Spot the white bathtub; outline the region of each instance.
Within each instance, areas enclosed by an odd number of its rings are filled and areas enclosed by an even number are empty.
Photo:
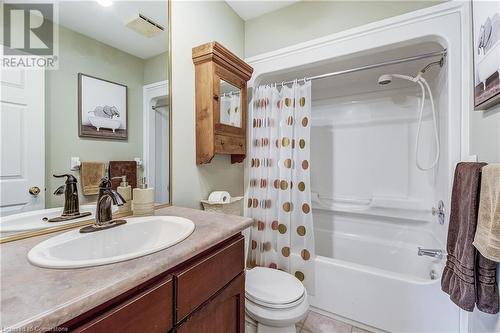
[[[443,249],[443,245],[430,233],[422,230],[421,225],[367,216],[356,216],[315,209],[314,213],[316,252],[316,284],[315,292],[310,299],[312,306],[329,313],[382,330],[393,332],[459,332],[459,312],[457,308],[441,290],[440,283],[443,261],[426,257],[417,256],[417,246]]]

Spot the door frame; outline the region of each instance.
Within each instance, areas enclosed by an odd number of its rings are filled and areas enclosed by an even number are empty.
[[[151,142],[149,134],[149,126],[151,119],[152,99],[160,97],[165,97],[169,100],[168,80],[161,81],[149,84],[143,86],[143,157],[144,175],[150,184],[153,184],[155,179],[155,165],[149,161],[155,158],[154,156],[150,156],[150,150]],[[170,166],[171,165],[170,158],[170,152],[168,152],[169,160],[167,164],[169,168],[168,172],[171,173]],[[171,201],[170,188],[171,186],[170,181],[168,185],[169,188],[168,193],[170,203]],[[169,104],[168,112],[171,112]],[[169,123],[168,129],[171,128]],[[171,146],[169,142],[169,146],[171,150]],[[168,118],[170,122],[170,117],[168,117]],[[168,136],[170,139],[170,134]]]

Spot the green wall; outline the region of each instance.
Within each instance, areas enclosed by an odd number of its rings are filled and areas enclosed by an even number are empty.
[[[149,83],[166,79],[166,64],[162,60],[162,55],[145,60],[129,54],[61,26],[59,26],[59,70],[46,71],[46,100],[45,105],[46,121],[45,125],[46,155],[46,208],[63,205],[63,196],[53,196],[54,190],[62,183],[61,179],[56,179],[51,176],[55,173],[68,173],[70,166],[70,157],[77,156],[83,161],[131,160],[135,157],[142,157],[142,102],[143,86],[146,81]],[[79,72],[127,85],[128,89],[128,140],[124,141],[83,138],[78,137],[78,122],[77,81]],[[95,201],[96,196],[83,196],[79,186],[80,198],[80,203]],[[80,173],[76,171],[72,173],[79,179]]]
[[[181,206],[200,208],[200,199],[206,199],[212,190],[228,190],[232,196],[243,195],[243,164],[232,164],[227,156],[217,155],[210,164],[197,166],[195,160],[195,97],[194,66],[192,60],[192,47],[211,41],[218,41],[240,57],[244,57],[244,21],[223,1],[172,1],[172,75],[173,113],[172,170],[173,174],[172,181],[173,204]]]
[[[168,52],[165,52],[158,55],[145,60],[144,63],[144,85],[166,80],[168,79]]]
[[[305,0],[292,5],[245,22],[245,56],[249,57],[331,34],[351,28],[434,5],[445,1],[313,1]]]

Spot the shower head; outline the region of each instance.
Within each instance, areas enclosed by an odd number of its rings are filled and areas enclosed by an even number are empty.
[[[392,76],[388,74],[383,74],[385,75],[381,75],[378,80],[378,84],[382,85],[386,85],[392,82]]]
[[[397,78],[407,80],[414,82],[416,82],[420,79],[417,77],[413,77],[405,75],[397,74],[384,74],[380,76],[378,80],[378,84],[382,85],[386,85],[392,82],[393,78]]]

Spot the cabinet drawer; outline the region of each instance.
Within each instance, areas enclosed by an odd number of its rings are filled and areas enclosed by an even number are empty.
[[[214,142],[215,146],[215,150],[217,153],[228,154],[245,154],[246,150],[246,143],[244,137],[233,136],[219,135],[215,135]]]
[[[182,321],[185,317],[215,294],[239,274],[244,270],[244,241],[242,235],[239,238],[225,247],[203,259],[192,266],[174,275],[176,286],[177,311],[176,322]]]
[[[165,333],[173,327],[173,287],[172,278],[170,277],[120,305],[110,310],[88,323],[75,329],[75,332],[95,333],[111,333],[115,332],[124,333],[149,332],[150,333]]]

